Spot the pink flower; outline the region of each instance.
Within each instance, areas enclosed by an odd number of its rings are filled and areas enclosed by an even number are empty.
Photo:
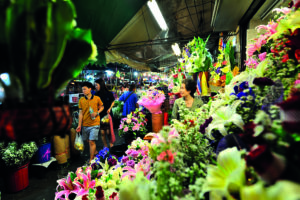
[[[167,154],[166,152],[161,152],[163,153],[159,153],[161,154],[157,156],[157,160],[160,161],[164,160]]]
[[[222,62],[222,65],[227,65],[227,61],[226,60]]]
[[[127,132],[128,131],[128,127],[125,127],[124,130],[124,132]]]
[[[282,59],[283,57],[282,62],[285,63],[289,60],[289,58],[288,54],[286,54],[282,57]]]
[[[273,12],[282,13],[286,15],[290,13],[292,9],[285,7],[283,8],[277,8],[273,9],[272,13]]]
[[[256,67],[258,64],[258,62],[254,59],[251,57],[246,61],[245,65],[249,67],[250,68],[252,68],[256,69]]]
[[[173,127],[169,133],[168,138],[168,142],[171,143],[172,139],[180,137],[179,136],[179,135],[176,129],[174,128]]]
[[[260,60],[261,61],[265,60],[267,53],[268,52],[265,52],[258,55],[258,56]]]

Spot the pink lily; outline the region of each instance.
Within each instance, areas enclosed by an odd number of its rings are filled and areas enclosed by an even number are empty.
[[[168,141],[170,144],[172,140],[179,137],[179,135],[176,129],[174,128],[173,127],[169,133],[168,140]]]
[[[70,172],[67,176],[67,178],[63,178],[58,180],[57,179],[58,185],[56,189],[56,190],[60,192],[56,192],[55,196],[55,200],[58,199],[63,199],[68,200],[69,198],[68,199],[69,194],[74,193],[76,194],[76,192],[78,189],[77,185],[73,184],[72,180],[71,179]],[[64,190],[60,191],[58,190],[62,189]],[[64,199],[63,197],[64,195]]]
[[[267,53],[268,52],[265,52],[258,55],[258,56],[260,60],[261,61],[265,60]]]
[[[161,143],[166,143],[165,139],[159,134],[155,134],[153,135],[154,137],[151,141],[151,145],[159,145]]]

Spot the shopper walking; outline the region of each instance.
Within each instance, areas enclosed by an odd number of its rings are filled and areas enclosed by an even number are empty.
[[[125,92],[119,99],[119,101],[123,101],[124,102],[123,111],[122,115],[125,117],[132,112],[136,110],[135,109],[139,107],[138,103],[137,105],[138,97],[136,93],[135,95],[136,90],[136,86],[135,84],[131,84],[128,92]]]
[[[87,140],[89,144],[90,153],[90,157],[89,162],[93,160],[95,155],[97,151],[96,149],[96,145],[95,141],[99,140],[98,139],[99,128],[100,122],[100,118],[99,116],[101,112],[102,112],[104,108],[103,104],[101,100],[98,96],[94,96],[91,92],[93,85],[89,82],[83,82],[82,85],[82,91],[85,97],[81,97],[78,104],[79,108],[79,115],[78,126],[76,129],[77,133],[78,132],[82,131],[82,136],[83,140]]]
[[[192,111],[202,106],[203,104],[202,100],[194,97],[194,93],[196,92],[196,82],[191,79],[184,79],[181,85],[180,91],[180,95],[183,97],[176,100],[175,101],[172,112],[172,119],[176,119],[180,120],[179,112],[177,112],[185,106],[190,110]]]
[[[99,96],[103,103],[104,107],[103,113],[102,111],[100,114],[100,120],[101,120],[100,124],[100,130],[103,143],[105,147],[108,147],[106,140],[106,135],[108,136],[111,134],[110,129],[110,123],[103,123],[101,119],[104,117],[109,114],[113,119],[113,116],[112,111],[111,111],[114,104],[115,99],[112,92],[109,91],[106,86],[104,80],[100,78],[101,79],[96,80],[95,83],[96,91],[97,89],[96,95]],[[110,141],[110,147],[114,146],[113,145],[112,141]]]

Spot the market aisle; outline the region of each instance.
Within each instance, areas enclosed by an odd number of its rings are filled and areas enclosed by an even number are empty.
[[[71,158],[70,166],[65,169],[57,169],[57,165],[56,162],[51,163],[51,164],[47,169],[43,167],[29,165],[29,187],[17,193],[11,194],[5,193],[4,188],[4,183],[2,176],[1,174],[0,183],[0,188],[2,200],[54,200],[57,184],[57,180],[61,178],[65,178],[68,172],[71,171],[75,172],[77,168],[84,165],[86,160],[88,160],[89,156],[89,150],[86,145],[88,144],[85,141],[85,149],[82,155],[76,158]],[[119,136],[117,128],[115,132],[116,139],[115,146],[122,144],[124,140]],[[100,135],[99,136],[100,141],[97,142],[97,151],[102,150],[103,146]]]

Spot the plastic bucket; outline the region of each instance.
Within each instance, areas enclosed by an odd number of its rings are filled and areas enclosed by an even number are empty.
[[[49,161],[51,157],[51,142],[44,144],[38,148],[38,152],[37,150],[35,160],[37,163],[43,163]]]
[[[163,113],[159,114],[152,114],[152,132],[158,133],[162,128],[163,126]]]
[[[20,167],[13,169],[9,169],[6,171],[5,172],[5,184],[8,192],[17,192],[22,190],[28,187],[29,183],[28,170],[29,161],[28,163]]]

